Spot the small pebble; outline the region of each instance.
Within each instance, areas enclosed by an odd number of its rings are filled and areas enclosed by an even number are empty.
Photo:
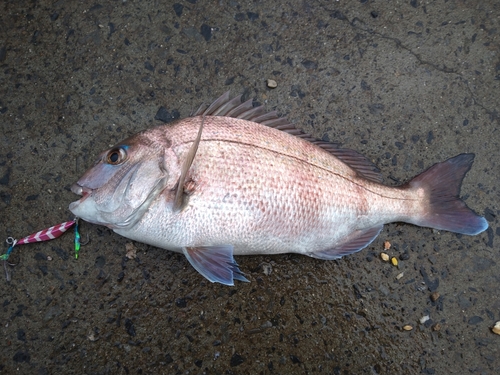
[[[275,88],[277,87],[277,83],[276,81],[271,79],[267,79],[267,87],[271,88]]]
[[[47,256],[47,261],[52,261],[53,258],[51,256]]]
[[[442,326],[438,323],[436,323],[436,324],[432,326],[432,330],[435,331],[440,331],[441,327]]]
[[[391,248],[391,243],[389,241],[385,241],[384,244],[384,250],[387,250]]]
[[[495,334],[500,335],[500,321],[496,322],[493,328],[492,329],[492,330]]]
[[[404,327],[403,325],[403,330],[408,331],[410,331],[414,328],[410,325],[405,325]]]
[[[396,257],[392,257],[391,259],[391,263],[395,266],[398,266],[398,261]]]
[[[404,272],[400,272],[402,273],[399,273],[396,277],[397,280],[401,279],[404,275]]]
[[[440,295],[438,292],[433,292],[430,297],[431,301],[435,302],[435,301],[439,299]]]
[[[263,273],[267,276],[269,276],[272,272],[272,265],[268,263],[262,263],[262,265]]]
[[[133,244],[131,243],[127,243],[125,244],[126,252],[126,257],[129,259],[135,259],[136,257],[137,250]]]
[[[382,252],[380,255],[381,259],[386,262],[390,261],[388,260],[390,259],[388,254]]]
[[[99,339],[95,337],[94,333],[92,333],[87,336],[88,340],[94,342],[98,340]]]
[[[410,258],[409,254],[405,252],[406,253],[402,253],[399,257],[400,260],[408,260]]]
[[[423,324],[429,320],[430,320],[430,316],[428,315],[423,316],[420,320],[419,320],[421,324]]]

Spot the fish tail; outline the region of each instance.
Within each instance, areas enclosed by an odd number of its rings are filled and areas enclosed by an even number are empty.
[[[478,215],[465,205],[459,196],[461,185],[466,173],[470,170],[475,156],[474,154],[461,154],[442,162],[434,165],[410,181],[404,188],[416,191],[419,196],[422,192],[426,202],[424,205],[423,213],[414,217],[409,221],[416,225],[454,232],[469,235],[475,235],[480,233],[488,228],[488,224],[484,217]]]

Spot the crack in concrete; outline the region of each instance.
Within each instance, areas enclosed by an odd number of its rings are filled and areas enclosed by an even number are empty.
[[[350,21],[340,10],[330,10],[322,5],[323,9],[330,12],[330,17],[337,19],[343,22],[347,22],[352,27],[357,30],[373,35],[392,42],[398,47],[408,52],[415,57],[420,64],[429,66],[437,71],[447,74],[456,74],[460,80],[464,83],[475,105],[482,109],[489,117],[492,122],[495,121],[499,124],[500,114],[496,109],[490,110],[480,102],[475,94],[470,87],[468,82],[458,70],[454,68],[450,68],[443,64],[443,68],[437,64],[423,58],[422,58],[421,54],[416,53],[409,47],[404,44],[400,39],[385,35],[379,32],[369,28],[363,27],[365,23],[357,17],[355,17]]]

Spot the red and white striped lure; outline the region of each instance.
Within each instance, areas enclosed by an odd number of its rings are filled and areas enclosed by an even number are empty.
[[[60,236],[73,226],[78,224],[78,219],[76,218],[73,220],[69,221],[56,225],[33,234],[21,239],[22,240],[16,240],[10,237],[6,240],[9,245],[9,248],[5,254],[0,255],[0,260],[7,260],[13,249],[17,245],[39,242],[50,240],[54,239]],[[79,235],[77,231],[74,232],[77,237],[79,243]],[[76,245],[76,239],[75,241],[75,247]]]
[[[18,241],[17,240],[17,245],[25,244],[30,243],[36,242],[40,242],[54,239],[60,236],[75,224],[77,220],[71,220],[73,221],[68,221],[51,227],[40,231],[24,238]]]

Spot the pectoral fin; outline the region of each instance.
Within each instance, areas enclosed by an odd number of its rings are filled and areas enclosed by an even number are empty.
[[[233,257],[233,246],[229,245],[222,245],[218,246],[204,246],[183,248],[183,253],[194,268],[206,278],[210,281],[232,286],[234,285],[234,280],[249,282],[249,280],[244,277]]]
[[[359,251],[369,245],[379,234],[383,227],[382,225],[355,231],[342,243],[331,249],[308,253],[309,256],[325,260],[333,260],[352,253]]]
[[[177,186],[173,207],[174,211],[180,210],[183,206],[184,189],[184,185],[189,170],[192,164],[196,154],[201,138],[202,131],[203,129],[204,117],[203,117],[196,139],[194,140],[183,164],[182,167],[180,176],[176,186]]]

